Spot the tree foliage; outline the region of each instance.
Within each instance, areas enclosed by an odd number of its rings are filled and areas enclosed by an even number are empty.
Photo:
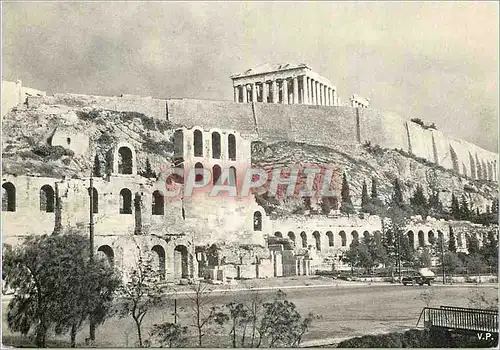
[[[366,181],[363,181],[362,191],[361,206],[361,210],[364,212],[369,212],[368,209],[369,211],[370,198],[368,194],[367,186]]]
[[[344,172],[343,177],[341,192],[341,203],[340,210],[341,212],[349,215],[355,212],[350,193],[349,185],[346,174]]]
[[[8,327],[25,335],[32,331],[35,335],[35,342],[38,347],[45,347],[47,334],[52,327],[59,334],[71,329],[71,346],[75,346],[76,332],[90,316],[97,324],[102,322],[106,319],[116,289],[120,284],[120,280],[113,270],[100,260],[90,261],[88,252],[89,242],[86,237],[75,234],[60,235],[29,237],[20,245],[13,249],[6,249],[3,264],[3,268],[7,284],[17,292],[8,305],[7,318]]]
[[[313,314],[308,314],[304,319],[298,312],[294,303],[286,300],[286,294],[279,289],[274,300],[263,304],[263,314],[260,325],[259,331],[267,347],[273,348],[278,347],[299,347],[303,336],[307,331],[311,325],[315,317]]]
[[[160,347],[178,348],[183,346],[187,344],[187,339],[188,327],[177,324],[166,322],[167,323],[154,324],[150,332],[151,337],[153,337],[159,343]]]

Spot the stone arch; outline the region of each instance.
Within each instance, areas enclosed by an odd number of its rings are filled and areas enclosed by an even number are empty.
[[[203,134],[201,130],[195,129],[193,132],[193,147],[194,157],[203,157]]]
[[[128,143],[124,142],[120,142],[115,146],[113,154],[113,166],[112,173],[118,174],[135,175],[137,172],[136,157],[136,153],[134,147]]]
[[[450,143],[449,147],[450,151],[450,154],[452,161],[453,170],[458,173],[460,173],[460,171],[458,157],[454,149]]]
[[[219,133],[217,132],[212,132],[212,158],[216,159],[220,159],[221,157],[221,137]]]
[[[328,239],[328,243],[329,247],[333,247],[334,245],[334,236],[332,232],[333,231],[328,231],[327,230],[326,235]]]
[[[303,230],[300,235],[301,237],[302,248],[306,248],[308,247],[307,236],[307,235]]]
[[[166,256],[165,249],[160,245],[155,245],[151,250],[153,254],[154,258],[153,259],[153,268],[155,268],[158,273],[161,280],[165,280],[166,268]]]
[[[339,235],[341,239],[341,246],[343,247],[347,246],[347,240],[346,233],[344,231],[340,231],[339,234]]]
[[[187,247],[184,245],[177,245],[174,250],[174,276],[176,279],[185,278],[189,278],[189,260]]]
[[[255,211],[253,215],[253,227],[254,231],[262,231],[262,213],[259,211]]]
[[[118,149],[118,156],[119,154],[118,162],[118,173],[123,174],[131,174],[133,173],[132,166],[133,168],[132,156],[132,152],[130,148],[128,147],[123,146]]]
[[[321,236],[319,232],[318,231],[314,231],[313,233],[313,237],[315,240],[315,245],[317,250],[320,251],[321,251]]]
[[[94,187],[93,186],[92,197],[92,209],[93,213],[98,213],[99,201],[99,197],[97,189]],[[87,191],[90,198],[90,188],[87,188]]]
[[[212,181],[213,185],[216,185],[220,178],[221,174],[221,167],[217,164],[213,166],[212,171]]]
[[[365,240],[369,240],[370,236],[370,235],[369,231],[365,230],[363,233],[363,236]]]
[[[114,267],[114,259],[115,257],[113,249],[108,245],[103,245],[99,247],[97,251],[99,256],[107,262],[110,267]]]
[[[204,168],[202,163],[198,162],[195,165],[195,182],[198,183],[202,183],[203,181],[203,175],[204,177],[203,170]]]
[[[234,161],[236,160],[236,138],[234,134],[229,134],[228,137],[228,156],[229,160]]]
[[[290,231],[288,233],[288,238],[295,243],[296,238],[294,232]]]
[[[436,241],[435,239],[435,235],[433,231],[431,229],[428,233],[428,240],[429,244],[433,245]]]
[[[456,232],[455,236],[456,238],[457,246],[458,248],[462,248],[464,247],[464,243],[463,234],[460,232]]]
[[[2,211],[6,211],[15,212],[16,210],[16,189],[13,183],[9,182],[7,182],[2,184]]]
[[[414,245],[415,241],[414,232],[410,230],[410,232],[409,230],[407,234],[408,240],[408,242],[411,248],[413,249],[416,246]]]
[[[418,241],[419,247],[424,247],[425,245],[425,235],[423,231],[421,230],[419,230],[418,233]]]
[[[283,238],[283,236],[281,232],[278,231],[274,233],[274,236],[279,238]]]
[[[41,187],[40,194],[40,211],[45,212],[54,212],[55,210],[55,194],[54,190],[51,185],[46,184]]]
[[[132,192],[127,188],[123,188],[120,192],[120,214],[132,214]]]
[[[357,231],[355,230],[351,232],[352,240],[352,242],[354,242],[358,243],[359,241],[359,235]]]
[[[152,194],[152,215],[164,215],[165,203],[165,199],[163,195],[157,190],[155,190]]]

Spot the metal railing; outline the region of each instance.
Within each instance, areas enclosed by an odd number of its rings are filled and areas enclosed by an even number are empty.
[[[442,306],[439,308],[435,308],[427,307],[422,310],[417,326],[423,316],[425,328],[437,327],[457,330],[489,332],[498,333],[498,311],[496,310],[477,309],[448,306]]]

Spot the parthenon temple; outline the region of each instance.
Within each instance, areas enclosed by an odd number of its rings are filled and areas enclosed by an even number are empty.
[[[234,91],[234,101],[243,103],[256,102],[290,104],[306,104],[311,105],[334,106],[340,105],[336,87],[327,79],[314,72],[305,64],[277,64],[273,65],[269,64],[264,64],[260,66],[232,76]]]

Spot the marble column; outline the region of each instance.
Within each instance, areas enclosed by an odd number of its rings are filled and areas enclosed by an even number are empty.
[[[234,102],[239,102],[239,88],[240,90],[239,86],[235,86],[234,89]]]
[[[278,97],[277,84],[276,80],[273,80],[272,83],[272,103],[278,103]]]
[[[316,103],[315,98],[316,92],[315,85],[315,81],[312,79],[310,79],[310,85],[311,87],[310,92],[311,100],[310,98],[310,103],[311,105],[315,105]]]
[[[333,106],[337,106],[338,105],[337,96],[335,89],[332,89],[332,96],[333,100],[332,104]]]
[[[251,85],[252,95],[252,102],[257,102],[257,88],[256,83],[252,83]]]
[[[316,105],[320,105],[320,83],[316,81],[315,84],[315,103]]]
[[[325,85],[324,90],[325,101],[324,105],[327,106],[329,106],[329,90],[328,86]]]
[[[298,104],[299,102],[299,92],[298,83],[298,79],[299,78],[295,77],[293,79],[293,98],[292,103],[294,104]]]
[[[262,84],[262,101],[263,103],[267,103],[268,95],[268,85],[266,81],[265,80]]]
[[[247,85],[245,84],[246,85],[242,85],[243,102],[243,103],[247,103],[248,102],[248,98]]]
[[[283,79],[282,82],[282,99],[283,99],[282,103],[284,104],[288,104],[288,83],[286,79]]]
[[[305,104],[309,104],[309,80],[305,74],[302,78],[303,84],[302,83],[303,89],[303,96],[302,103]]]

